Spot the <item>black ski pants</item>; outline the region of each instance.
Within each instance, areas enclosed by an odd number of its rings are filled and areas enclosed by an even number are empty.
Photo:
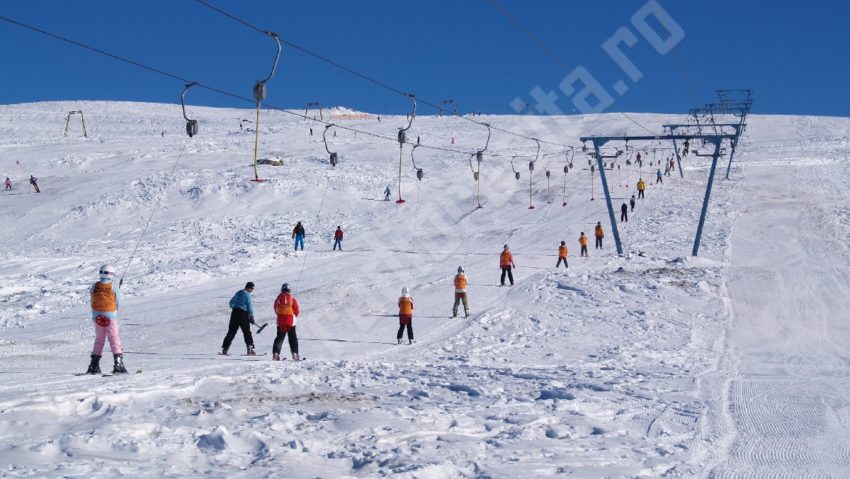
[[[288,340],[291,353],[296,354],[299,352],[297,335],[296,330],[296,326],[290,326],[287,331],[282,331],[281,327],[277,327],[277,333],[273,345],[273,354],[280,354],[285,336],[288,334]]]
[[[232,311],[229,324],[229,328],[222,344],[222,350],[228,351],[233,340],[238,330],[241,329],[247,347],[252,348],[254,345],[253,339],[250,327],[248,312],[238,308],[234,308]]]
[[[508,277],[511,285],[513,285],[514,281],[512,273],[512,267],[510,266],[501,266],[501,285],[504,286],[505,284],[505,280],[506,274]]]

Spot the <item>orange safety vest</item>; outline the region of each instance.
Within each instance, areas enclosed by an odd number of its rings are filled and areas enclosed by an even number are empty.
[[[506,250],[500,254],[500,266],[510,266],[513,264],[512,255],[510,251]]]
[[[467,286],[467,279],[465,274],[457,274],[454,279],[454,285],[457,291],[461,292],[466,290]]]
[[[600,238],[604,236],[603,230],[601,226],[597,225],[595,228],[595,236],[598,238]]]
[[[403,296],[400,297],[398,302],[399,310],[399,315],[412,315],[413,311],[414,305],[412,298]]]
[[[568,254],[568,249],[566,245],[562,245],[560,246],[559,247],[559,258],[566,258]]]
[[[588,242],[588,238],[584,235],[581,235],[579,239],[580,245],[583,246],[587,246]]]
[[[294,314],[293,306],[292,302],[292,298],[290,294],[282,293],[276,298],[274,305],[274,309],[275,313],[279,316],[293,316]]]
[[[91,306],[93,310],[103,312],[117,312],[117,307],[115,297],[111,282],[96,282],[92,290],[91,299]]]

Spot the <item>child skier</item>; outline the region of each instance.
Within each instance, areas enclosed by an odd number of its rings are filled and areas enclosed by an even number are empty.
[[[454,278],[455,296],[453,308],[453,317],[457,317],[458,309],[461,302],[463,303],[465,317],[469,318],[469,309],[467,295],[467,290],[468,280],[465,274],[463,267],[459,266],[457,270],[457,274]]]
[[[90,288],[92,317],[94,323],[96,336],[91,356],[91,361],[86,374],[101,374],[99,363],[105,342],[108,339],[114,358],[113,374],[128,373],[123,363],[123,354],[117,319],[117,313],[121,299],[121,293],[119,288],[114,286],[115,268],[105,263],[99,270],[99,280]]]
[[[281,292],[276,299],[274,303],[274,310],[277,316],[277,334],[273,344],[273,352],[272,359],[276,361],[280,360],[280,353],[284,337],[288,334],[289,343],[291,354],[293,360],[299,360],[299,351],[296,330],[296,319],[300,312],[299,306],[297,300],[291,296],[290,287],[288,283],[284,283],[281,287]]]
[[[556,270],[560,265],[562,261],[567,269],[568,267],[567,257],[568,255],[568,249],[565,243],[565,241],[561,241],[558,251],[558,261],[556,265]]]
[[[635,195],[632,195],[630,199],[630,204],[631,210],[633,213],[635,205],[636,204]]]
[[[588,255],[588,251],[587,247],[588,243],[588,239],[584,232],[581,232],[579,239],[579,241],[581,249],[580,256],[584,257]]]
[[[251,294],[254,289],[254,282],[247,282],[245,288],[237,292],[229,301],[229,305],[232,309],[228,331],[222,343],[221,355],[228,355],[229,348],[238,330],[242,330],[243,336],[247,349],[247,355],[252,356],[256,355],[250,325],[254,320],[253,300]]]
[[[624,201],[621,207],[621,216],[620,221],[624,222],[628,222],[628,206]]]
[[[406,287],[402,288],[401,296],[398,301],[400,327],[397,334],[397,340],[398,344],[401,344],[403,333],[406,327],[409,344],[413,343],[412,317],[413,315],[414,303],[409,293],[409,289]]]

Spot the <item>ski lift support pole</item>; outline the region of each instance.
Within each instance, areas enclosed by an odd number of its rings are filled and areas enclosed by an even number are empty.
[[[610,196],[604,176],[604,170],[599,148],[610,141],[651,141],[700,139],[715,145],[712,164],[702,208],[700,219],[691,255],[697,257],[707,211],[718,158],[723,140],[733,140],[737,135],[724,133],[714,134],[685,135],[672,133],[667,135],[653,136],[597,136],[581,137],[580,141],[585,142],[589,141],[593,143],[599,164],[609,217],[611,223],[618,255],[622,256],[623,252],[613,208]]]
[[[406,142],[406,132],[411,128],[413,120],[414,120],[416,111],[416,98],[414,94],[410,93],[405,93],[411,100],[413,104],[412,111],[409,117],[409,121],[407,126],[403,128],[399,128],[397,139],[398,139],[400,151],[399,156],[399,167],[398,190],[398,199],[395,203],[399,204],[406,203],[402,196],[401,188],[402,180],[403,147]]]
[[[255,144],[253,165],[255,176],[254,182],[259,182],[264,181],[259,178],[258,169],[259,126],[260,110],[261,102],[266,99],[267,94],[266,83],[272,79],[275,73],[281,53],[281,44],[278,33],[267,31],[264,33],[276,41],[277,51],[276,56],[270,74],[263,80],[259,80],[254,84],[253,95],[256,100]]]

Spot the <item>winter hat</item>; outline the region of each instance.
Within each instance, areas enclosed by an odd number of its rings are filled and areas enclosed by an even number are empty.
[[[503,246],[504,249],[509,249],[509,248],[508,244],[504,244],[504,248]]]
[[[460,273],[464,273],[464,270],[462,266],[459,266],[457,271],[460,275]]]

